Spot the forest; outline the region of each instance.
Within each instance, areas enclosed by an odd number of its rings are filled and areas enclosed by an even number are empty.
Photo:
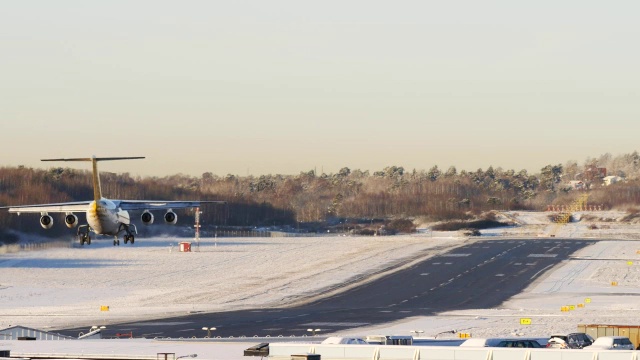
[[[473,171],[459,170],[452,166],[444,170],[434,166],[426,170],[407,170],[400,166],[391,166],[372,172],[344,167],[336,173],[317,174],[312,170],[293,175],[238,176],[230,174],[221,176],[206,171],[199,177],[177,174],[160,177],[133,177],[126,173],[101,172],[102,194],[110,199],[223,200],[227,205],[207,205],[202,208],[201,222],[203,226],[256,228],[281,227],[295,231],[314,231],[341,224],[343,229],[356,228],[358,224],[378,224],[401,220],[409,221],[415,225],[429,222],[473,219],[491,210],[547,210],[549,205],[569,204],[584,191],[589,192],[589,203],[604,209],[633,209],[640,204],[640,154],[634,152],[617,156],[606,154],[596,158],[587,158],[581,165],[576,161],[547,165],[534,174],[525,171],[490,167]],[[93,197],[90,171],[59,167],[39,169],[19,167],[0,167],[0,206],[88,200]],[[37,215],[16,215],[0,210],[0,231],[12,230],[55,236],[69,232],[62,223],[45,232],[38,224]],[[183,212],[180,222],[193,226],[193,212]],[[604,186],[604,174],[620,179],[615,184]],[[570,184],[579,180],[585,185],[580,191]],[[134,221],[140,215],[132,214]],[[607,169],[598,172],[592,169]]]

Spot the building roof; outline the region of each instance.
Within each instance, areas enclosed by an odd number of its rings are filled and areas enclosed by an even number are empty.
[[[14,326],[3,329],[0,329],[0,339],[5,340],[35,339],[36,340],[65,340],[76,339],[76,338],[59,334],[26,327],[22,326]]]

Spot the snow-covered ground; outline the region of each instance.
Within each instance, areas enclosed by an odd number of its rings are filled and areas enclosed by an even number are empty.
[[[113,247],[110,240],[97,241],[85,248],[57,248],[33,251],[10,252],[0,255],[0,328],[19,325],[46,330],[80,326],[107,325],[117,322],[164,317],[198,311],[220,311],[277,306],[308,300],[309,295],[324,294],[354,285],[373,272],[379,274],[399,264],[404,266],[478,239],[464,237],[457,233],[427,232],[407,236],[379,237],[257,238],[237,238],[201,239],[199,249],[194,242],[192,252],[178,252],[178,239],[170,238],[139,239],[134,246]],[[556,241],[562,241],[562,237],[604,239],[574,255],[582,261],[566,261],[518,295],[497,308],[449,312],[430,317],[405,319],[396,323],[349,330],[347,335],[365,335],[375,333],[410,335],[411,330],[420,330],[429,335],[454,329],[471,333],[475,337],[512,335],[545,336],[553,332],[575,331],[578,324],[640,325],[640,225],[610,221],[625,216],[623,212],[598,212],[582,214],[582,221],[563,226],[551,225],[545,213],[512,212],[502,215],[520,225],[483,231],[483,238],[526,237],[534,239],[555,234]],[[587,297],[592,300],[583,307],[569,312],[560,312],[562,306],[584,303]],[[519,320],[524,317],[532,319],[532,325],[522,326]],[[101,311],[101,306],[108,306],[110,311]]]

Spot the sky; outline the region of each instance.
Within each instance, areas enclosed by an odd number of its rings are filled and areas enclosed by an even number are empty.
[[[514,1],[338,1],[304,2],[291,0],[257,1],[120,1],[98,2],[64,1],[16,1],[0,3],[0,166],[50,167],[38,160],[44,158],[100,156],[147,156],[144,162],[125,162],[101,166],[109,171],[155,176],[181,173],[196,176],[206,172],[222,175],[296,174],[301,171],[336,172],[343,167],[374,171],[393,165],[425,170],[434,166],[471,170],[490,166],[538,172],[543,166],[607,154],[618,155],[638,150],[640,64],[638,1]]]

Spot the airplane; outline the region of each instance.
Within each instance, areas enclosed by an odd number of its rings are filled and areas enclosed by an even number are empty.
[[[166,210],[163,217],[166,224],[177,224],[177,215],[172,209],[197,208],[203,203],[227,204],[225,201],[161,201],[139,200],[112,200],[104,198],[102,194],[97,163],[101,161],[142,159],[146,157],[96,157],[95,155],[90,158],[72,158],[44,159],[40,161],[79,161],[92,163],[92,171],[94,200],[31,205],[8,206],[0,208],[19,215],[23,213],[40,213],[40,225],[45,229],[50,229],[53,225],[53,217],[48,213],[65,213],[64,222],[68,228],[78,227],[77,236],[81,246],[91,244],[90,232],[100,235],[110,235],[114,236],[113,246],[120,245],[119,234],[124,233],[123,239],[126,245],[129,241],[133,246],[137,232],[136,225],[131,223],[129,211],[142,210],[141,218],[142,224],[149,225],[153,223],[154,217],[150,210]],[[86,212],[87,224],[78,225],[78,217],[73,213]]]

